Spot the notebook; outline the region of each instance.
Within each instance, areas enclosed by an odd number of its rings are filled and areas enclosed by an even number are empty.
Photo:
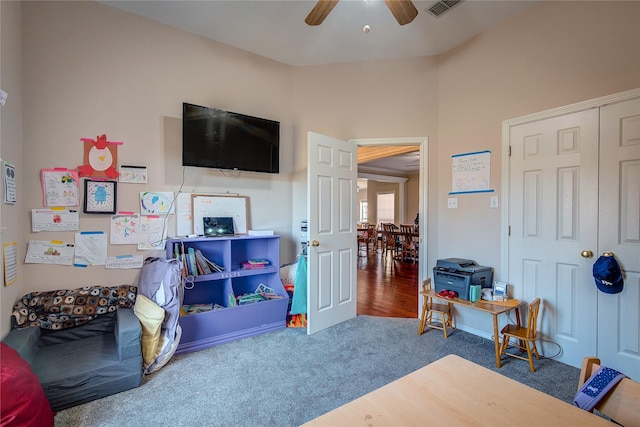
[[[203,225],[204,235],[208,237],[225,236],[232,236],[236,233],[234,231],[233,218],[231,217],[203,217]]]

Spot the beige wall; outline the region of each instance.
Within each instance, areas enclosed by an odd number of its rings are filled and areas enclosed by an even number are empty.
[[[23,258],[28,239],[74,241],[74,232],[31,234],[29,216],[30,209],[42,207],[39,178],[39,169],[51,167],[74,168],[83,163],[83,148],[79,139],[105,133],[111,140],[124,141],[118,152],[119,164],[146,165],[150,182],[145,185],[118,183],[118,210],[139,212],[139,193],[144,190],[207,193],[238,193],[249,198],[249,223],[251,228],[272,229],[283,236],[285,247],[290,247],[291,178],[293,151],[292,142],[291,67],[215,43],[94,2],[22,2],[24,134],[21,147],[26,157],[24,178],[20,184],[24,201],[21,217],[26,219],[22,227],[23,241],[20,251]],[[281,121],[281,173],[276,175],[242,172],[239,176],[209,169],[187,168],[184,174],[181,165],[181,108],[184,101]],[[23,270],[23,291],[71,288],[89,284],[113,285],[137,282],[138,270],[106,270],[99,265],[85,269],[50,265],[26,265]],[[97,230],[109,232],[109,216],[80,214],[81,230]],[[157,252],[139,251],[132,245],[109,245],[108,252],[110,256],[132,253],[145,256],[157,255]],[[172,217],[167,226],[169,236],[176,234]],[[293,256],[291,250],[285,252],[284,262]]]
[[[406,183],[406,196],[405,217],[403,221],[404,224],[413,224],[417,213],[419,212],[419,174],[410,174],[409,179]]]
[[[397,60],[373,61],[294,68],[293,89],[296,156],[295,163],[297,172],[294,177],[293,192],[294,201],[293,220],[294,225],[306,217],[306,138],[306,131],[313,131],[346,140],[353,139],[419,137],[428,137],[429,159],[437,159],[437,106],[438,98],[436,58],[419,57]],[[436,221],[436,212],[432,210],[429,221]],[[370,212],[375,212],[374,206],[369,205]],[[438,181],[432,180],[430,185]]]
[[[0,6],[0,87],[9,94],[5,105],[0,108],[0,156],[2,160],[11,163],[16,169],[16,180],[18,186],[22,184],[24,175],[23,151],[20,142],[22,137],[21,56],[20,46],[21,42],[20,22],[21,18],[20,3],[1,1]],[[23,194],[18,193],[16,204],[1,204],[0,217],[2,244],[17,242],[22,249],[22,226],[26,221],[24,217],[24,209],[25,203]],[[11,285],[5,288],[4,273],[2,289],[0,287],[0,337],[9,329],[9,314],[14,303],[23,293],[24,271],[19,250],[17,269],[18,279]],[[2,189],[2,200],[4,200],[4,183]]]
[[[439,154],[437,159],[439,186],[432,201],[438,204],[439,213],[437,251],[440,258],[454,256],[473,259],[481,264],[495,267],[498,280],[500,276],[500,255],[501,209],[489,209],[489,194],[459,195],[459,209],[447,209],[446,202],[451,186],[451,155],[471,151],[491,149],[491,183],[497,195],[501,196],[502,145],[501,124],[503,120],[547,109],[590,99],[640,86],[640,2],[590,2],[546,2],[455,49],[439,59],[439,95],[438,110]]]
[[[254,228],[271,228],[283,236],[283,263],[291,259],[298,248],[300,220],[306,218],[306,132],[314,131],[340,138],[428,137],[429,202],[428,227],[429,260],[420,267],[428,271],[439,257],[460,256],[496,267],[499,278],[501,210],[489,209],[488,195],[459,196],[459,209],[446,210],[446,199],[451,186],[451,155],[472,150],[491,149],[492,187],[501,195],[501,122],[505,119],[640,86],[640,2],[545,2],[441,57],[363,62],[292,68],[91,2],[21,2],[22,22],[15,2],[2,2],[2,85],[22,94],[22,123],[15,103],[2,108],[2,157],[25,157],[21,165],[19,205],[2,208],[3,243],[13,238],[19,241],[19,259],[23,259],[28,239],[73,239],[73,233],[30,233],[30,209],[41,207],[39,169],[56,166],[75,168],[83,161],[79,138],[102,134],[125,143],[119,150],[119,162],[147,165],[150,177],[149,185],[119,185],[118,209],[137,210],[137,194],[143,190],[178,191],[183,181],[180,160],[180,106],[185,101],[281,120],[282,131],[281,174],[274,176],[244,173],[239,177],[225,177],[215,171],[187,168],[182,191],[235,192],[251,197],[250,220]],[[22,264],[18,284],[1,290],[3,336],[7,330],[8,308],[18,295],[31,291],[94,284],[112,285],[137,281],[137,270],[107,271],[100,267],[80,268]],[[81,215],[82,230],[108,230],[108,217]],[[110,256],[137,251],[129,246],[109,246]]]

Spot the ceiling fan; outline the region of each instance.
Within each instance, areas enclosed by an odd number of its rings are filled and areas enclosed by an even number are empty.
[[[418,11],[411,0],[384,0],[387,6],[399,24],[404,25],[412,22],[417,15]],[[305,19],[306,23],[311,26],[316,26],[321,24],[338,2],[340,0],[319,0]]]

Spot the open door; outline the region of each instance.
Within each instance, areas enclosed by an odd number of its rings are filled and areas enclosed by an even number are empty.
[[[308,136],[308,175],[307,179],[308,235],[309,243],[307,251],[308,271],[307,316],[307,333],[311,334],[355,317],[357,300],[356,285],[357,242],[355,229],[357,206],[356,188],[357,182],[357,144],[339,140],[309,131]]]

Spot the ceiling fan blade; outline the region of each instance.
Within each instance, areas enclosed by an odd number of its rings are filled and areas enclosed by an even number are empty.
[[[313,8],[305,19],[305,23],[312,26],[320,25],[328,15],[338,2],[340,0],[319,0]]]
[[[392,13],[399,24],[402,25],[408,24],[414,20],[418,13],[418,11],[411,0],[385,0],[386,5]]]

